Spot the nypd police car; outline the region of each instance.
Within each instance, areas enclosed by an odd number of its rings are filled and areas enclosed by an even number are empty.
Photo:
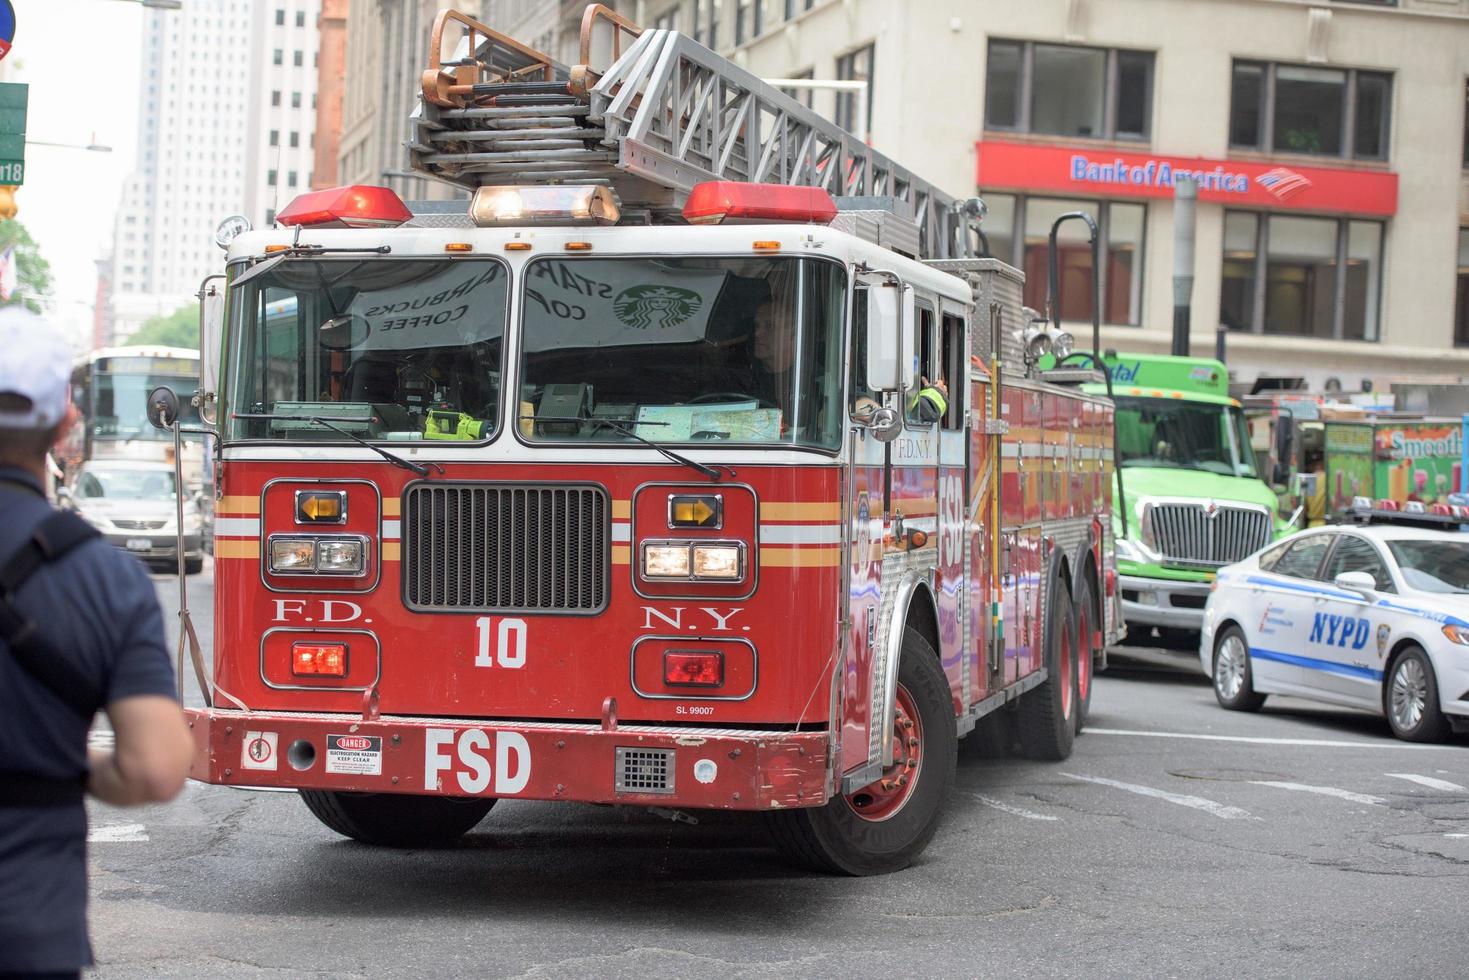
[[[1469,533],[1404,526],[1328,526],[1301,532],[1220,571],[1206,605],[1199,654],[1220,704],[1231,710],[1257,711],[1270,694],[1286,694],[1350,706],[1384,714],[1397,737],[1413,741],[1440,740],[1450,729],[1469,730]]]

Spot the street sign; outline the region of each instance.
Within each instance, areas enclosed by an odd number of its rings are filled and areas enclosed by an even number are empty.
[[[25,140],[28,100],[28,85],[24,83],[0,83],[0,185],[19,186],[24,182]]]

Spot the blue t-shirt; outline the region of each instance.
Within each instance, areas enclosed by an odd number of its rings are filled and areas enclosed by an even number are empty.
[[[38,625],[52,645],[104,693],[104,703],[139,695],[177,696],[160,610],[152,582],[138,560],[99,539],[82,544],[55,562],[44,564],[19,588],[15,605]],[[86,927],[86,812],[81,804],[62,807],[0,807],[0,972],[74,971],[93,962]],[[21,667],[0,640],[0,770],[74,779],[87,772],[86,739],[89,724]],[[24,471],[0,466],[0,564],[7,562],[51,511],[38,482]]]

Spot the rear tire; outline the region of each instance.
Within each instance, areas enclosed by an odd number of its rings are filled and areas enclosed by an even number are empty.
[[[1075,736],[1077,703],[1077,681],[1075,632],[1076,624],[1068,589],[1059,578],[1054,578],[1048,592],[1049,606],[1044,637],[1045,662],[1048,672],[1047,680],[1020,698],[1017,713],[1017,733],[1023,754],[1028,758],[1046,761],[1060,761],[1069,757]]]
[[[1251,665],[1246,641],[1243,633],[1238,626],[1230,625],[1219,631],[1215,641],[1212,681],[1216,698],[1221,706],[1229,710],[1257,712],[1265,702],[1267,696],[1254,691]]]
[[[1432,665],[1425,653],[1419,647],[1409,647],[1394,661],[1384,686],[1384,708],[1390,727],[1397,738],[1414,742],[1438,742],[1448,734],[1449,726],[1440,708],[1439,693]]]
[[[838,795],[823,807],[765,812],[765,820],[777,850],[793,862],[818,871],[855,876],[883,874],[905,869],[925,848],[936,831],[954,784],[957,752],[956,723],[948,681],[932,646],[915,630],[906,627],[899,670],[897,718],[894,727],[895,761],[877,782],[848,794]]]
[[[186,558],[184,566],[185,574],[190,575],[199,574],[203,570],[204,558],[201,556],[197,558]]]
[[[307,808],[326,826],[341,835],[369,844],[393,847],[441,847],[453,843],[480,822],[497,801],[493,798],[464,798],[327,791],[302,789],[298,791]]]
[[[1099,624],[1096,615],[1093,586],[1089,577],[1084,573],[1079,581],[1074,602],[1076,618],[1076,659],[1077,671],[1076,734],[1081,734],[1088,719],[1096,651],[1093,639]]]

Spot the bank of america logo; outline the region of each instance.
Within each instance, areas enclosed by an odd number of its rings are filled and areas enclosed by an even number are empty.
[[[1309,179],[1293,171],[1283,167],[1277,167],[1257,177],[1257,182],[1278,199],[1284,201],[1312,185]]]

